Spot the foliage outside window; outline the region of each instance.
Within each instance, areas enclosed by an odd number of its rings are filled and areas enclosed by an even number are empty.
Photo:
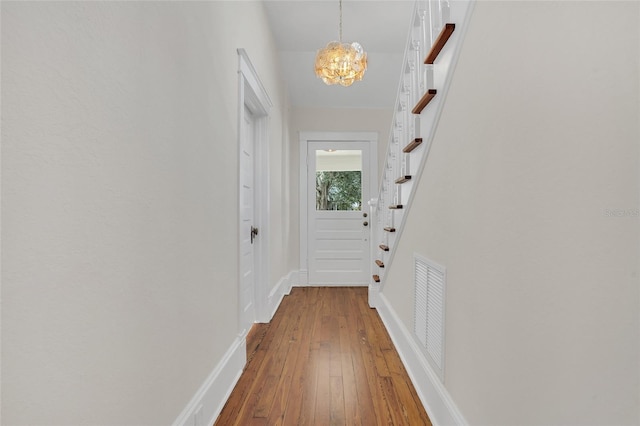
[[[318,171],[316,174],[316,210],[325,210],[360,211],[362,206],[361,187],[361,171]]]

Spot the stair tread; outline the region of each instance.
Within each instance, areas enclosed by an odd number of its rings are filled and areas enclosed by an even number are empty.
[[[410,175],[404,175],[395,180],[396,185],[397,184],[401,184],[406,182],[410,180],[411,180],[412,176]]]
[[[445,45],[455,29],[455,23],[447,23],[442,29],[432,48],[426,58],[424,62],[426,64],[433,64],[435,60]]]
[[[437,93],[436,89],[429,89],[422,97],[420,100],[413,109],[412,112],[414,114],[420,114],[422,111],[430,102],[435,96]]]
[[[406,146],[403,148],[403,152],[406,153],[408,153],[412,151],[422,143],[422,138],[416,138]]]

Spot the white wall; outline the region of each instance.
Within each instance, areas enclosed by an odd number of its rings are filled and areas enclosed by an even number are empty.
[[[237,234],[237,130],[238,62],[236,48],[245,47],[274,103],[271,120],[272,218],[287,210],[288,168],[285,91],[278,81],[273,44],[261,2],[2,2],[2,421],[7,424],[168,424],[175,420],[237,337],[237,285],[238,281]],[[272,250],[271,285],[287,270],[287,251]],[[273,219],[271,235],[282,234],[283,221]]]
[[[639,130],[639,7],[637,2],[567,2],[479,1],[476,6],[448,98],[403,236],[388,276],[383,292],[408,329],[412,329],[412,258],[414,251],[447,267],[445,387],[469,424],[496,425],[611,424],[639,424],[639,216],[640,199]]]

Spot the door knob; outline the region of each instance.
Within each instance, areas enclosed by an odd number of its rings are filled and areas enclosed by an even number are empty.
[[[364,221],[363,224],[363,226],[368,226],[368,222],[366,221]]]

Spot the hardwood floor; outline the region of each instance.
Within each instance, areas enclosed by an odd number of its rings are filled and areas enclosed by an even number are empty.
[[[367,306],[367,287],[298,287],[286,296],[271,322],[267,324],[256,324],[247,337],[248,361],[244,371],[215,424],[220,426],[233,425],[364,425],[432,425],[423,407],[376,310]]]

